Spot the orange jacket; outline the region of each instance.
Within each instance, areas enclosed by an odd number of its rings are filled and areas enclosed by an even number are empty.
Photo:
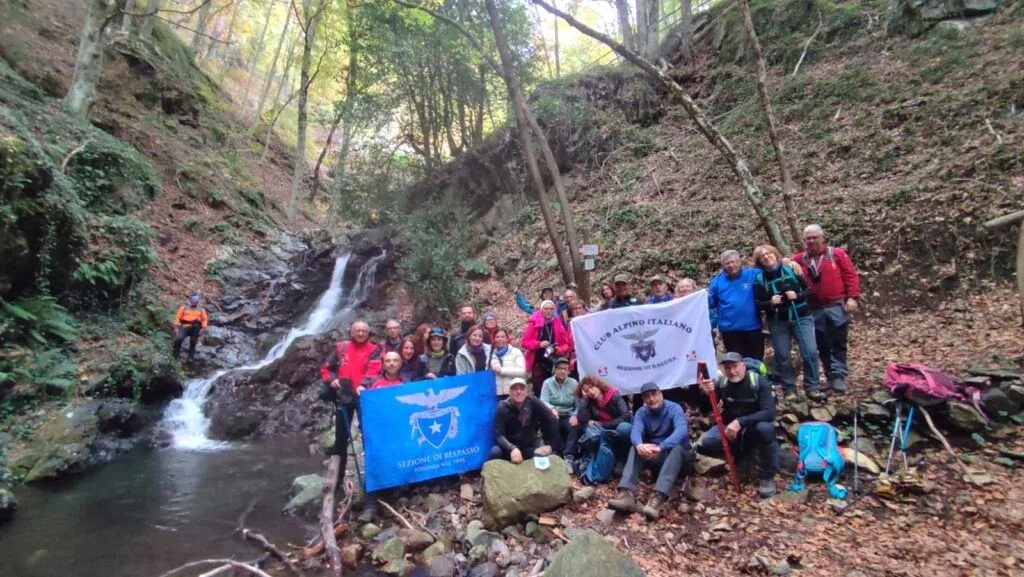
[[[175,319],[175,325],[191,325],[197,320],[201,322],[202,328],[207,328],[208,324],[208,317],[204,307],[194,308],[183,306],[178,309]]]

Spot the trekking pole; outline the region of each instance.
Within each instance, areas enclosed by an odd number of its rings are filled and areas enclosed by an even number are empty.
[[[900,434],[901,426],[902,402],[898,402],[895,421],[892,436],[891,442],[886,464],[885,473],[887,475],[889,474],[892,458],[893,457],[897,439]]]
[[[348,436],[348,445],[351,447],[353,456],[353,461],[360,489],[361,488],[365,491],[358,458],[358,453],[355,446],[353,435],[351,429],[351,424],[347,409],[344,404],[340,405],[341,412]],[[345,450],[349,450],[347,446]]]
[[[804,351],[807,350],[807,344],[802,331],[802,327],[800,323],[800,316],[795,301],[788,301],[790,306],[790,311],[791,317],[790,322],[797,336],[800,360],[804,360]],[[804,373],[804,389],[807,390],[807,381],[808,375]],[[811,359],[806,363],[817,363],[817,359]],[[816,388],[820,388],[820,383],[814,383]],[[794,373],[795,375],[795,366]]]
[[[858,419],[860,407],[860,394],[858,390],[856,394],[854,403],[853,430],[854,465],[853,493],[856,497],[859,493],[858,485],[859,477],[859,454],[858,431]]]
[[[709,397],[715,419],[718,432],[722,443],[723,451],[732,482],[737,493],[740,494],[740,484],[736,467],[731,451],[728,438],[726,436],[726,431],[718,404],[718,399],[713,385],[709,391]],[[709,377],[706,364],[702,361],[698,363],[698,373],[707,381]]]
[[[915,406],[912,402],[908,410],[908,414],[900,439],[900,446],[904,467],[904,469],[910,468],[908,466],[906,451],[906,440],[909,434],[910,429],[914,412]]]

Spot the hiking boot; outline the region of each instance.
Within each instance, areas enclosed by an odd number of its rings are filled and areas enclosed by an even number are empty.
[[[571,476],[576,474],[575,466],[575,461],[571,456],[566,456],[564,461],[566,466],[567,473]]]
[[[616,498],[609,501],[608,500],[607,507],[617,511],[631,513],[636,510],[636,501],[633,492],[626,489],[619,489]]]
[[[841,376],[836,376],[829,379],[829,388],[834,392],[839,394],[843,394],[847,392],[847,389],[844,378]]]
[[[642,508],[642,512],[649,521],[654,521],[660,518],[660,508],[668,498],[658,491],[653,491],[647,505]]]
[[[771,497],[776,494],[777,489],[776,484],[774,479],[765,479],[760,482],[758,489],[758,494],[763,500]]]
[[[807,398],[812,401],[817,402],[826,402],[826,397],[824,393],[817,389],[805,391]]]
[[[785,392],[783,398],[784,402],[789,403],[793,403],[798,401],[798,395],[795,390],[791,391]]]

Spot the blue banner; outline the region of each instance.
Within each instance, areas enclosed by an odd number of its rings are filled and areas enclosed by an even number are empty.
[[[460,376],[429,380],[365,391],[360,394],[360,415],[365,456],[366,490],[371,491],[409,484],[482,468],[494,443],[494,417],[497,405],[495,374],[489,370]]]

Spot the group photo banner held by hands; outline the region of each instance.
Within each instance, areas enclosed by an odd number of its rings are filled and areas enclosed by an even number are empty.
[[[571,327],[576,347],[577,365],[581,378],[588,376],[601,376],[622,393],[637,393],[645,382],[655,382],[662,390],[697,383],[697,366],[699,361],[706,362],[712,379],[717,378],[716,354],[709,317],[707,290],[701,290],[685,297],[663,303],[611,309],[574,318]]]
[[[406,383],[401,385],[363,391],[359,396],[361,425],[364,448],[367,491],[375,491],[482,468],[494,443],[494,419],[497,403],[494,372],[485,371],[460,376]]]

